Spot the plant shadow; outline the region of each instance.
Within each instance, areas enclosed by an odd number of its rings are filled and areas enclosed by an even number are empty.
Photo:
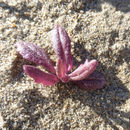
[[[104,73],[107,81],[105,88],[91,92],[88,92],[82,89],[78,89],[74,87],[78,87],[73,83],[70,83],[66,85],[62,85],[65,87],[59,88],[59,95],[60,93],[59,99],[62,103],[66,98],[72,98],[73,101],[79,100],[82,103],[86,106],[86,105],[90,107],[93,111],[103,119],[106,125],[108,124],[114,129],[119,129],[115,124],[121,125],[124,129],[126,129],[130,128],[130,121],[129,123],[130,117],[130,112],[124,112],[116,108],[124,104],[129,98],[130,93],[128,89],[116,75],[117,71],[114,66],[112,66],[108,68],[100,63],[99,64],[100,68],[102,68],[102,73]],[[74,53],[76,58],[78,56],[82,60],[80,63],[85,61],[87,57],[91,55],[91,54],[87,52],[82,43],[81,44],[75,43],[74,48]],[[74,61],[77,67],[79,64],[75,57]],[[98,57],[94,57],[97,59],[98,59]],[[114,73],[109,73],[109,72],[113,72]],[[125,49],[124,51],[121,51],[124,53]]]
[[[29,61],[25,59],[18,53],[16,53],[16,57],[12,63],[12,66],[10,70],[11,72],[10,76],[11,78],[9,82],[15,82],[20,80],[24,75],[23,69],[23,65],[31,65],[36,66],[36,64]]]
[[[10,69],[10,76],[8,78],[7,82],[4,82],[4,84],[1,84],[1,87],[3,87],[10,83],[13,84],[17,81],[19,81],[24,77],[23,66],[24,65],[31,65],[36,66],[36,64],[29,61],[25,59],[23,59],[23,57],[18,53],[16,53],[16,58],[12,61],[12,65]],[[6,70],[4,73],[6,74]]]

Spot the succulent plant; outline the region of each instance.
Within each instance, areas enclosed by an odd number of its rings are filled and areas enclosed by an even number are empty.
[[[73,60],[71,53],[71,48],[70,39],[67,33],[63,28],[58,25],[51,31],[51,38],[53,47],[56,54],[58,58],[56,64],[56,66],[54,66],[52,62],[46,53],[43,49],[39,47],[34,44],[26,42],[20,42],[16,43],[17,49],[17,50],[22,56],[25,59],[35,63],[38,65],[40,65],[45,68],[48,72],[48,73],[43,71],[36,67],[31,65],[24,65],[23,68],[24,72],[32,78],[33,78],[36,83],[41,83],[45,86],[51,86],[58,83],[61,79],[62,82],[67,82],[71,81],[75,83],[81,87],[87,90],[94,90],[99,89],[104,87],[105,83],[105,79],[102,73],[99,72],[95,70],[98,64],[97,60],[94,59],[90,61],[88,61],[88,59],[76,69],[72,72]]]

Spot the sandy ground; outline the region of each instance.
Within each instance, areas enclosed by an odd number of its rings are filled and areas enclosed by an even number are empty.
[[[126,130],[130,129],[130,68],[129,64],[130,60],[130,0],[72,0],[4,0],[0,0],[0,128],[10,130],[57,130]],[[18,41],[28,41],[43,47],[53,60],[56,61],[56,57],[52,48],[50,41],[50,30],[52,30],[57,23],[64,27],[67,31],[71,39],[72,49],[72,53],[74,57],[74,64],[77,66],[85,61],[86,58],[91,59],[96,58],[99,62],[97,70],[101,71],[105,76],[107,83],[103,89],[92,92],[88,92],[79,88],[72,83],[66,84],[61,83],[52,87],[47,87],[34,83],[34,81],[23,72],[22,68],[23,64],[32,64],[21,57],[16,51],[15,43]]]

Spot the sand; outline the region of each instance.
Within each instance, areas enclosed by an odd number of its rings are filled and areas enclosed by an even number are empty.
[[[126,130],[130,129],[130,68],[129,64],[130,60],[130,0],[53,0],[0,0],[0,128],[3,130],[46,130],[112,130]],[[52,48],[50,40],[50,31],[54,28],[57,23],[64,27],[70,36],[72,47],[72,52],[74,59],[74,65],[77,66],[85,61],[86,58],[91,59],[97,59],[99,63],[97,70],[104,74],[107,82],[103,89],[92,92],[88,92],[71,83],[66,84],[60,83],[52,87],[46,87],[40,84],[36,84],[32,79],[23,72],[22,67],[25,64],[33,64],[25,60],[17,53],[15,43],[19,41],[28,41],[40,46],[45,50],[54,62],[56,61],[56,56]]]

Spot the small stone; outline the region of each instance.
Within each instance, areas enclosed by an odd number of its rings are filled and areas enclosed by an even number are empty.
[[[12,28],[15,28],[16,26],[16,24],[14,22],[12,25]]]

